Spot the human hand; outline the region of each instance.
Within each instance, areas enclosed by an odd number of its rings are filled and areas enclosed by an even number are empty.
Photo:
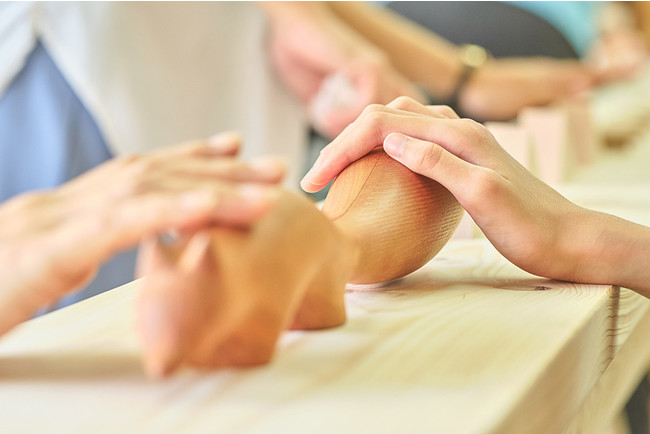
[[[409,168],[440,183],[450,191],[471,216],[486,236],[503,255],[519,267],[532,273],[553,278],[584,281],[595,277],[592,270],[586,271],[579,259],[584,251],[589,251],[594,238],[582,236],[586,233],[598,233],[602,220],[567,200],[520,165],[500,146],[485,127],[469,119],[460,119],[447,107],[426,107],[406,98],[400,98],[387,106],[371,106],[323,151],[312,169],[301,183],[305,191],[315,191],[323,187],[345,167],[378,146],[382,146],[389,155]]]
[[[269,362],[282,331],[288,328],[301,329],[325,328],[342,324],[345,320],[344,289],[355,261],[355,251],[349,241],[305,198],[284,191],[270,213],[246,230],[236,230],[222,227],[183,233],[171,244],[152,238],[141,248],[138,266],[139,273],[147,276],[142,280],[137,305],[137,322],[143,347],[145,369],[150,376],[157,377],[168,375],[183,364],[201,368],[240,367],[259,365]]]
[[[55,190],[21,195],[0,206],[0,262],[4,270],[0,274],[0,334],[30,317],[34,311],[86,283],[101,263],[119,251],[137,244],[142,238],[170,229],[189,229],[212,224],[248,225],[266,212],[274,202],[274,193],[261,184],[275,184],[283,177],[283,169],[270,162],[259,168],[243,164],[234,158],[239,146],[239,139],[230,133],[205,141],[198,141],[146,155],[125,157],[112,160]]]
[[[630,78],[641,69],[648,57],[648,53],[647,48],[641,33],[630,29],[631,30],[621,30],[607,34],[602,37],[596,42],[587,55],[587,64],[593,71],[600,83],[604,83],[626,79]]]
[[[543,106],[558,100],[574,96],[590,89],[597,83],[597,74],[577,60],[561,60],[546,58],[505,58],[491,60],[478,69],[471,78],[459,96],[460,109],[469,117],[482,120],[509,120],[515,118],[521,109],[528,106]]]
[[[328,10],[326,6],[317,4],[281,3],[268,2],[261,5],[267,10],[271,23],[271,59],[278,73],[284,82],[299,98],[307,108],[311,121],[317,129],[327,136],[334,137],[359,115],[365,106],[372,103],[386,103],[403,94],[421,100],[423,95],[409,81],[393,68],[385,54],[360,36]]]

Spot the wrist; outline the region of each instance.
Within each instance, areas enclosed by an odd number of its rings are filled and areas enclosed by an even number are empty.
[[[490,54],[482,47],[472,44],[467,44],[460,47],[458,54],[459,66],[455,83],[447,99],[447,104],[458,111],[461,94],[478,69],[482,67],[490,58]]]
[[[294,2],[272,1],[270,2],[258,2],[258,4],[266,14],[270,21],[275,25],[279,24],[300,22],[304,20],[308,20],[320,18],[326,15],[331,15],[330,11],[324,3],[320,2]]]
[[[599,284],[609,284],[621,286],[636,290],[646,296],[650,296],[650,268],[647,263],[650,256],[650,228],[633,223],[611,215],[578,207],[578,211],[572,215],[567,215],[565,228],[571,233],[566,238],[566,262],[573,264],[572,274],[566,278],[572,281]]]

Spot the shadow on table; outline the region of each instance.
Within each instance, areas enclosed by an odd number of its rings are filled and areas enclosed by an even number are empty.
[[[0,356],[0,382],[5,383],[16,381],[43,382],[57,382],[63,380],[71,380],[82,382],[87,380],[110,379],[116,380],[131,379],[144,379],[144,374],[138,354],[134,353],[92,353],[86,352],[76,352],[54,353],[55,352]]]
[[[543,291],[568,288],[578,285],[582,287],[587,285],[576,283],[556,280],[540,277],[521,278],[517,279],[494,277],[477,277],[469,276],[461,278],[454,276],[446,276],[436,272],[420,271],[412,275],[381,284],[365,285],[348,285],[346,288],[348,292],[394,292],[420,290],[435,291],[460,286],[480,287],[513,291]]]

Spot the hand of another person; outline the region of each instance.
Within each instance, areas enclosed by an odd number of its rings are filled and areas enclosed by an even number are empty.
[[[391,66],[387,56],[340,20],[326,7],[316,4],[284,3],[263,3],[271,20],[271,58],[278,73],[284,82],[300,99],[307,108],[312,122],[325,136],[334,137],[359,115],[365,106],[372,103],[386,103],[403,94],[417,99],[423,98],[417,88]]]
[[[633,77],[636,73],[640,71],[648,58],[648,51],[641,33],[633,30],[621,30],[610,34],[606,34],[597,41],[591,49],[587,56],[587,65],[590,66],[601,83],[623,80]]]
[[[572,203],[538,179],[512,158],[496,141],[485,127],[469,119],[460,119],[447,107],[426,107],[406,98],[400,98],[387,106],[371,106],[324,150],[301,184],[306,191],[316,191],[324,186],[346,166],[378,146],[382,146],[389,155],[412,170],[435,180],[447,188],[468,212],[486,236],[503,255],[520,268],[535,274],[557,279],[596,283],[611,283],[630,282],[630,276],[621,277],[621,272],[615,269],[621,262],[602,261],[612,255],[606,253],[611,246],[605,241],[613,237],[611,229],[616,228],[618,234],[635,233],[637,226],[608,215],[587,210]],[[615,244],[633,246],[632,237],[623,235]]]
[[[505,58],[491,60],[478,69],[471,78],[459,96],[460,109],[469,117],[484,120],[509,120],[515,118],[521,109],[528,106],[542,106],[586,91],[596,84],[596,75],[578,60],[561,60],[546,58]]]
[[[0,274],[0,334],[30,317],[38,308],[87,283],[99,265],[116,253],[137,244],[141,239],[169,229],[192,229],[214,224],[233,225],[249,225],[270,209],[276,194],[265,185],[279,182],[283,176],[283,168],[272,162],[262,162],[260,167],[246,165],[234,158],[239,146],[239,139],[231,134],[225,134],[208,141],[198,141],[146,155],[120,158],[110,161],[55,190],[21,195],[0,206],[0,263],[3,270]]]

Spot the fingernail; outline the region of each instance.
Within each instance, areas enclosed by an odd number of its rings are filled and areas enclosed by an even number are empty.
[[[403,147],[407,139],[405,135],[398,133],[391,133],[385,138],[384,143],[384,148],[386,152],[390,155],[398,158],[401,157],[403,151]]]
[[[277,158],[273,157],[264,157],[251,161],[250,167],[255,171],[263,175],[270,177],[283,177],[286,171],[286,164],[281,160]]]
[[[309,191],[307,189],[311,186],[317,187],[321,186],[314,177],[318,175],[319,171],[323,164],[320,158],[316,160],[316,161],[312,167],[303,178],[300,183],[301,186],[304,190]]]
[[[208,144],[213,148],[221,152],[230,152],[238,149],[242,141],[241,137],[239,133],[234,131],[226,132],[214,135],[207,140]]]

